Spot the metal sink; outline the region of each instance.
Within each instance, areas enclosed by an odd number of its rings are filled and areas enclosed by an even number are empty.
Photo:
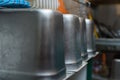
[[[49,10],[31,9],[18,9],[20,10],[14,9],[1,9],[0,12],[0,80],[60,80],[65,77],[65,68],[64,57],[63,31],[63,17],[61,13]]]
[[[88,54],[93,53],[91,54],[95,54],[95,40],[93,32],[94,34],[94,26],[93,21],[89,19],[85,19],[86,24],[86,28],[87,40],[87,50]]]
[[[65,64],[66,62],[67,71],[70,71],[78,69],[80,66],[82,61],[81,52],[81,45],[80,41],[81,39],[80,26],[79,17],[75,15],[68,14],[64,14],[66,15],[63,15],[64,21],[64,27],[65,41]]]
[[[79,18],[80,24],[80,28],[81,32],[80,30],[81,34],[81,52],[83,60],[86,60],[88,58],[87,47],[87,38],[86,34],[87,36],[86,32],[87,34],[86,30],[86,26],[85,19],[80,17]]]

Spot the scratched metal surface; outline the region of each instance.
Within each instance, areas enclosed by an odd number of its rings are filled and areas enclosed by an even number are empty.
[[[0,57],[0,80],[60,80],[58,79],[65,76],[64,52],[63,54],[63,34],[62,36],[63,31],[63,27],[62,16],[60,13],[49,10],[35,10],[29,9],[21,10],[15,10],[9,9],[11,10],[4,9],[0,11]]]

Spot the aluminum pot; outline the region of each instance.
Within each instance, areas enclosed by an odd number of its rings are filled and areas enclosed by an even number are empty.
[[[86,25],[87,39],[87,51],[88,53],[92,53],[92,55],[95,51],[95,44],[94,33],[93,35],[94,30],[93,21],[89,19],[85,19]]]
[[[80,31],[80,26],[79,17],[75,15],[69,14],[65,14],[64,16],[63,14],[64,22],[64,30],[65,44],[65,61],[67,69],[67,71],[75,70],[79,68],[81,64],[82,59],[81,56],[81,51],[80,40],[81,36]]]
[[[83,60],[87,59],[88,58],[87,47],[87,42],[86,29],[85,19],[81,17],[79,17],[80,25],[81,30],[80,28],[81,32],[80,30],[81,34],[81,52]]]
[[[0,80],[61,80],[64,76],[65,78],[65,72],[64,53],[64,49],[63,30],[63,16],[61,13],[49,10],[31,9],[3,9],[1,10],[0,11],[0,58]]]

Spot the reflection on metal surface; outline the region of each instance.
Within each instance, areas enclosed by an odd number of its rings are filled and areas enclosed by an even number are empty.
[[[65,41],[65,61],[67,68],[68,71],[76,69],[80,66],[81,62],[81,50],[80,37],[81,39],[80,26],[79,17],[78,17],[74,15],[69,14],[65,14],[64,16],[63,14],[64,22],[64,27]]]
[[[93,32],[94,32],[93,29],[94,29],[92,20],[88,19],[85,19],[86,24],[86,28],[87,38],[87,52],[94,52],[95,50],[95,42]]]
[[[88,58],[87,49],[87,44],[86,31],[85,19],[84,19],[80,17],[79,19],[80,23],[80,26],[81,30],[80,28],[81,32],[80,30],[81,34],[81,52],[83,59],[87,59]]]
[[[110,80],[119,80],[120,78],[120,68],[119,70],[120,64],[120,59],[117,59],[117,58],[113,60],[112,71],[112,73],[111,74],[113,79]]]
[[[29,9],[18,9],[20,10],[12,9],[3,9],[1,10],[0,11],[0,58],[0,80],[59,80],[59,78],[61,78],[65,77],[65,72],[64,53],[64,49],[63,30],[63,18],[62,14],[59,13],[54,11],[49,10]]]
[[[85,62],[83,62],[80,67],[76,70],[71,71],[68,75],[69,76],[62,80],[87,80],[86,77],[87,79],[86,75],[87,77],[86,73],[87,75],[86,71],[87,73],[87,63]],[[74,72],[74,73],[73,74],[73,72]]]

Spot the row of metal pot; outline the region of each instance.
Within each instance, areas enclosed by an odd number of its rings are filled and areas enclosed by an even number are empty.
[[[34,9],[3,9],[1,10],[0,11],[0,80],[61,80],[66,76],[66,72],[72,71],[78,68],[79,68],[82,63],[82,60],[86,59],[88,55],[88,53],[92,53],[95,51],[94,47],[93,24],[92,20],[81,18],[75,15],[69,14],[62,15],[61,13],[54,11],[50,10]]]

